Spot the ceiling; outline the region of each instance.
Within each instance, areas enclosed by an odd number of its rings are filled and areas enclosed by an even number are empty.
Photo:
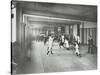
[[[32,2],[27,2],[19,1],[21,2],[17,2],[17,6],[22,8],[24,14],[36,15],[43,16],[52,17],[68,19],[77,20],[77,21],[60,20],[52,19],[40,18],[39,16],[38,18],[34,17],[28,17],[28,20],[30,21],[34,21],[45,22],[43,21],[49,22],[66,23],[70,24],[76,22],[76,23],[80,21],[78,20],[83,21],[89,21],[96,22],[97,20],[97,6],[84,5],[80,5],[66,4],[62,4],[50,3]]]

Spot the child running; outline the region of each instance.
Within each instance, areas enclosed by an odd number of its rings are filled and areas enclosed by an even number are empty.
[[[77,42],[75,42],[75,54],[80,57],[81,57],[80,50],[79,52],[79,47]]]
[[[53,40],[53,36],[49,36],[48,43],[47,54],[48,56],[49,53],[54,54],[52,52]]]

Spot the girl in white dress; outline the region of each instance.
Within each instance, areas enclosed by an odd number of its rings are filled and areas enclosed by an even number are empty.
[[[61,36],[61,40],[64,44],[64,35]]]
[[[48,43],[47,54],[47,56],[50,51],[52,53],[50,54],[54,54],[52,52],[53,41],[53,37],[51,36],[49,36]]]
[[[81,57],[80,50],[79,52],[79,47],[77,43],[75,43],[75,53],[76,55]]]
[[[65,46],[67,49],[68,51],[69,49],[69,43],[67,39],[65,39]]]

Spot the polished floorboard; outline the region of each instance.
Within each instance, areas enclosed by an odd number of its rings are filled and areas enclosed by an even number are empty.
[[[63,48],[59,48],[57,44],[55,43],[54,47],[53,48],[53,53],[55,54],[51,55],[52,54],[46,55],[47,51],[47,45],[44,45],[43,42],[38,42],[34,41],[33,40],[32,45],[31,60],[22,60],[22,63],[18,66],[17,73],[20,74],[26,74],[39,73],[43,73],[58,72],[76,71],[92,70],[98,69],[97,68],[97,55],[95,54],[88,54],[87,51],[87,46],[82,46],[80,47],[80,51],[82,55],[82,57],[77,57],[75,54],[73,50],[67,50]]]

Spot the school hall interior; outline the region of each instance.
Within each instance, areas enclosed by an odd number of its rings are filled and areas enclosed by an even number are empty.
[[[11,27],[12,31],[11,50],[12,55],[11,53],[12,73],[13,71],[18,74],[22,74],[43,73],[58,72],[77,71],[89,70],[93,70],[97,69],[97,6],[91,5],[70,4],[53,3],[39,2],[17,1],[12,1],[11,4],[11,12],[12,10],[11,17]],[[80,51],[82,55],[82,57],[78,57],[75,55],[73,50],[67,50],[64,48],[59,48],[58,43],[54,43],[53,49],[52,50],[54,54],[52,55],[48,55],[46,54],[47,50],[47,45],[44,45],[44,35],[51,33],[52,33],[56,35],[63,34],[67,35],[71,35],[75,36],[78,34],[80,37],[81,43],[80,47]],[[87,53],[88,51],[88,42],[89,36],[91,36],[93,40],[93,54],[89,53]],[[32,52],[28,53],[28,51],[30,48]],[[30,59],[27,58],[29,57]]]

